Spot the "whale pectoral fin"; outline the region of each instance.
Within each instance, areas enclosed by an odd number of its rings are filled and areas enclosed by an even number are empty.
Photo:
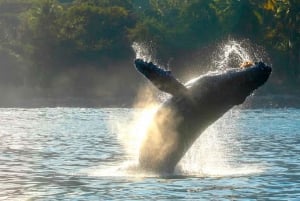
[[[159,89],[174,96],[179,96],[186,95],[188,91],[188,89],[180,82],[175,78],[173,77],[165,77],[158,81],[152,81],[153,84]]]
[[[183,95],[187,94],[187,88],[181,83],[172,75],[171,71],[165,70],[161,68],[160,68],[151,62],[146,62],[141,59],[136,59],[135,62],[135,66],[137,70],[141,73],[155,85],[160,90],[173,95],[174,96]]]

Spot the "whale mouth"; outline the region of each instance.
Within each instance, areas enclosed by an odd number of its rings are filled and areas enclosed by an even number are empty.
[[[259,75],[257,77],[258,80],[262,81],[262,85],[263,84],[267,81],[269,77],[272,72],[272,68],[264,63],[260,61],[260,62],[255,63],[255,67],[253,68],[257,68],[259,72],[258,73]]]
[[[235,83],[240,83],[240,85],[245,86],[243,87],[247,86],[247,88],[252,88],[252,90],[256,89],[267,81],[272,71],[272,67],[271,67],[260,61],[261,62],[255,62],[251,67],[243,68],[235,69],[237,68],[230,69],[224,74],[228,74],[230,80]]]
[[[269,66],[268,66],[262,62],[258,62],[254,64],[256,65],[255,66],[258,68],[259,68],[268,74],[270,74],[272,72],[272,68]]]

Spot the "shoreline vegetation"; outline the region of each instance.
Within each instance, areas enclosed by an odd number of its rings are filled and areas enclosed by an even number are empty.
[[[135,54],[131,46],[134,42],[145,44],[159,63],[166,67],[170,67],[173,72],[180,80],[185,81],[193,76],[207,72],[217,46],[230,38],[261,46],[267,54],[261,57],[268,63],[272,63],[273,71],[271,78],[265,86],[257,92],[255,96],[250,98],[253,103],[247,101],[245,105],[253,107],[286,107],[300,107],[300,2],[296,0],[252,0],[236,1],[210,0],[206,1],[196,0],[187,1],[175,0],[52,0],[0,0],[0,107],[55,107],[59,106],[82,107],[131,107],[139,90],[147,82],[134,70],[133,63]]]

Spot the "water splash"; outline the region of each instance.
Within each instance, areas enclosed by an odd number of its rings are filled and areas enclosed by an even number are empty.
[[[215,123],[206,129],[202,134],[196,141],[190,149],[185,155],[180,162],[177,168],[177,174],[194,175],[203,177],[213,177],[236,176],[256,174],[263,172],[265,168],[259,164],[249,164],[239,163],[238,159],[235,155],[241,151],[240,146],[241,146],[237,140],[237,133],[234,127],[228,126],[229,125],[235,125],[234,121],[238,120],[239,110],[231,111],[226,114],[220,119]],[[235,146],[228,146],[229,143]]]
[[[81,174],[96,177],[129,177],[134,178],[153,177],[158,177],[161,175],[154,173],[148,172],[144,170],[139,166],[138,162],[129,160],[129,161],[124,162],[117,165],[105,167],[101,166],[98,166],[81,171]]]
[[[136,55],[135,59],[136,58],[143,59],[143,60],[148,62],[152,61],[153,63],[154,59],[153,55],[154,53],[152,52],[154,52],[152,47],[150,46],[152,45],[148,45],[144,43],[141,43],[133,42],[132,47]]]
[[[148,105],[148,107],[141,109],[135,109],[138,111],[134,113],[130,122],[126,121],[127,122],[120,122],[116,125],[118,136],[118,137],[126,152],[129,160],[138,161],[140,147],[145,135],[149,125],[149,122],[151,122],[154,115],[157,109],[157,107],[154,103],[153,105]]]
[[[218,49],[213,55],[212,64],[213,64],[213,68],[219,70],[224,70],[227,68],[232,68],[239,67],[242,62],[246,61],[254,61],[252,62],[261,61],[265,61],[269,62],[269,58],[265,50],[261,47],[252,43],[248,40],[239,41],[237,40],[228,40],[220,45]]]
[[[145,43],[141,43],[133,42],[132,47],[136,55],[135,58],[143,59],[144,61],[158,63],[156,59],[154,57],[154,51],[152,45],[146,45]],[[151,102],[156,102],[155,105],[157,102],[161,103],[165,101],[171,97],[171,95],[156,90],[152,90],[150,93],[152,97],[150,98],[152,99]],[[165,66],[159,65],[161,69],[170,70],[169,68],[169,64],[168,63],[168,68],[163,67]],[[143,96],[145,93],[145,89],[143,89],[142,92]],[[148,104],[149,103],[149,99],[145,102]],[[142,103],[140,102],[142,101],[138,100],[139,103]],[[148,91],[149,93],[149,89],[147,89]],[[152,100],[157,99],[154,101]],[[155,96],[156,98],[153,97]]]
[[[239,110],[231,110],[215,123],[212,125],[200,136],[178,164],[173,175],[164,175],[169,177],[176,176],[216,177],[241,176],[259,174],[265,171],[265,167],[260,164],[248,164],[244,162],[240,162],[237,156],[239,153],[242,154],[240,145],[237,139],[238,132],[238,128],[228,125],[236,125],[235,121],[239,121]],[[125,122],[119,122],[116,126],[116,122],[112,122],[117,128],[118,137],[126,152],[127,157],[123,161],[118,164],[107,164],[91,168],[85,172],[90,176],[105,177],[130,177],[134,178],[143,177],[158,177],[162,176],[152,172],[148,172],[140,168],[138,160],[140,145],[147,131],[147,129],[159,105],[150,105],[143,109],[135,109],[130,121],[126,118]],[[228,146],[228,144],[232,144],[234,146]]]
[[[135,109],[126,113],[127,117],[118,119],[118,121],[113,120],[109,123],[113,129],[117,136],[122,147],[126,153],[126,157],[123,161],[116,165],[115,163],[111,164],[102,165],[84,170],[83,173],[85,173],[89,176],[104,177],[130,177],[134,178],[143,177],[158,177],[159,175],[154,173],[148,172],[140,168],[138,158],[139,160],[139,153],[140,147],[145,136],[149,125],[152,120],[154,115],[159,107],[157,101],[153,99],[153,94],[149,90],[148,96],[138,97],[134,107]]]

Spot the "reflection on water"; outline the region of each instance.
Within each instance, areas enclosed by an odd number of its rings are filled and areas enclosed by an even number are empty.
[[[169,175],[164,177],[143,172],[138,168],[135,152],[129,149],[136,149],[137,144],[125,139],[138,140],[132,137],[130,133],[142,133],[142,128],[128,132],[120,133],[120,126],[129,125],[142,110],[124,109],[43,108],[39,109],[0,109],[0,200],[99,200],[116,199],[137,200],[192,199],[214,200],[227,199],[231,200],[244,199],[252,199],[295,200],[300,197],[300,109],[232,110],[212,126],[200,137],[180,163],[174,175]],[[128,139],[123,135],[128,133]]]

